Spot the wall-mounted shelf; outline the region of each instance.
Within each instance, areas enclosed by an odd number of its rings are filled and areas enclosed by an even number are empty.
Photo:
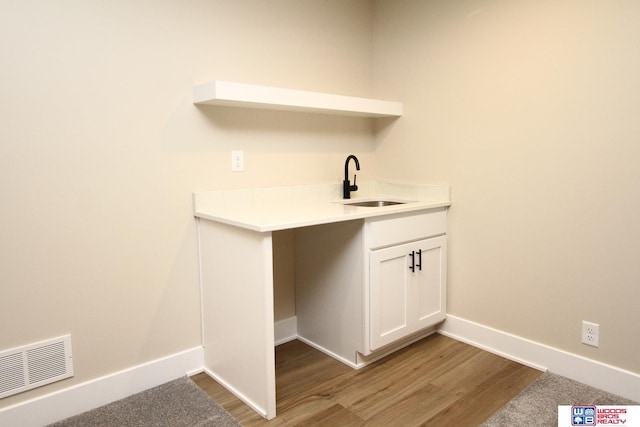
[[[372,99],[279,88],[222,81],[213,81],[193,87],[193,103],[200,105],[217,105],[250,108],[308,112],[364,117],[401,117],[403,110],[402,103]]]

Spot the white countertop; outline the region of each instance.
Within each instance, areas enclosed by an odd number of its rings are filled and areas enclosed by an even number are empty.
[[[358,183],[359,190],[351,193],[351,200],[342,200],[342,184],[332,184],[210,191],[193,193],[194,209],[194,217],[220,222],[259,232],[265,232],[386,215],[451,206],[450,187],[445,185],[420,185],[384,182]],[[375,198],[382,198],[399,201],[408,201],[408,203],[379,207],[362,207],[345,205],[344,202],[364,201]]]

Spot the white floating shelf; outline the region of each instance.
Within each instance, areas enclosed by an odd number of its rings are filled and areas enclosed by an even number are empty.
[[[250,108],[296,111],[364,117],[401,117],[403,110],[402,103],[372,99],[279,88],[222,81],[213,81],[193,87],[193,103],[200,105],[217,105]]]

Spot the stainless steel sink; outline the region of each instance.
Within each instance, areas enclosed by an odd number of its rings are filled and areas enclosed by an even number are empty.
[[[343,203],[346,205],[364,207],[380,207],[408,203],[403,201],[383,200],[370,200],[368,201],[358,201]]]

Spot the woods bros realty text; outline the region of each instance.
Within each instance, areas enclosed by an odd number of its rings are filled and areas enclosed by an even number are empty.
[[[615,425],[623,426],[640,427],[640,406],[636,405],[621,406],[579,405],[562,405],[558,407],[558,427],[586,426]]]

